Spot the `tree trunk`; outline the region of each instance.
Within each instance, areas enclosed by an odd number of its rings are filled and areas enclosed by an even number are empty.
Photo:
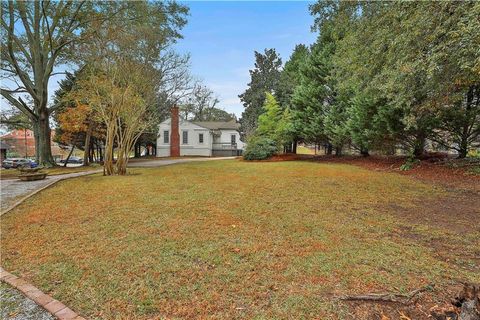
[[[91,164],[94,160],[94,152],[93,143],[94,142],[90,141],[89,148],[89,161]]]
[[[326,154],[328,155],[332,155],[333,151],[333,147],[332,144],[328,143],[327,146],[327,150]]]
[[[104,161],[104,157],[103,153],[102,148],[100,145],[98,149],[99,151],[99,161],[102,162]],[[103,145],[105,145],[104,142]]]
[[[137,142],[134,147],[134,156],[135,158],[139,158],[140,156],[140,144]]]
[[[360,154],[364,157],[368,157],[369,155],[369,150],[365,148],[363,148],[360,150]]]
[[[65,158],[65,162],[63,166],[66,167],[67,167],[68,162],[74,150],[75,146],[73,144],[72,147],[66,159]]]
[[[90,162],[89,156],[90,150],[91,141],[91,137],[93,129],[93,122],[91,121],[89,121],[88,126],[86,133],[84,145],[84,151],[83,166],[89,166]]]
[[[342,152],[342,147],[338,146],[335,148],[335,156],[341,156]]]
[[[463,137],[460,143],[458,158],[462,159],[465,158],[466,158],[468,151],[468,140]]]
[[[479,105],[480,101],[480,86],[476,85],[470,86],[466,95],[465,102],[465,120],[462,126],[462,131],[460,136],[460,140],[458,153],[458,157],[462,159],[466,157],[468,152],[469,146],[469,140],[472,134],[473,123],[470,123],[472,118],[474,122],[476,118],[474,108],[477,109]],[[476,96],[477,103],[474,102]]]
[[[93,163],[97,162],[98,158],[97,148],[94,142],[92,141],[91,147],[92,153],[92,159],[91,163]]]
[[[35,149],[35,158],[37,163],[39,164],[39,148],[40,150],[39,143],[39,129],[38,122],[34,121],[32,121],[32,126],[34,135]]]
[[[98,143],[98,139],[96,139],[94,140],[96,151],[96,162],[99,162],[100,160],[100,148]]]
[[[114,149],[113,151],[114,146],[115,132],[116,128],[112,125],[111,126],[107,126],[106,138],[105,143],[105,149],[104,170],[104,174],[108,175],[112,175],[115,173],[114,170],[114,166],[113,162],[114,158]]]
[[[56,165],[52,155],[51,146],[51,131],[49,125],[49,118],[47,110],[42,110],[39,115],[38,128],[38,152],[37,150],[38,158],[38,164],[47,167],[51,167]]]
[[[293,142],[292,151],[295,155],[297,152],[297,140],[294,140]]]
[[[467,155],[469,147],[469,139],[471,134],[470,127],[470,120],[472,117],[472,112],[474,97],[475,86],[470,86],[470,87],[466,95],[465,118],[465,122],[463,123],[461,135],[460,134],[459,153],[458,158],[465,158]],[[480,99],[480,97],[477,97],[477,106]]]
[[[424,132],[418,132],[416,137],[415,138],[414,146],[413,155],[417,158],[421,157],[424,153],[426,139],[425,134]]]

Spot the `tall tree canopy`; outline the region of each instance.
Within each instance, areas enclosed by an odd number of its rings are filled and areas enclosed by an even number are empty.
[[[298,45],[281,73],[280,85],[275,94],[281,106],[291,108],[295,139],[324,144],[335,147],[338,155],[344,146],[353,147],[366,156],[372,150],[391,153],[400,148],[413,155],[421,156],[428,145],[457,150],[459,157],[465,157],[470,148],[480,146],[480,32],[480,3],[471,1],[457,2],[405,2],[401,1],[379,2],[373,1],[351,2],[330,0],[317,2],[309,7],[316,20],[312,29],[319,32],[319,37],[309,50]]]
[[[289,59],[286,61],[281,73],[279,84],[279,86],[276,92],[276,96],[280,105],[284,108],[290,106],[293,94],[295,89],[300,83],[301,75],[301,71],[302,67],[306,62],[310,53],[310,51],[308,47],[302,44],[298,44],[295,48]]]
[[[255,68],[250,71],[251,80],[246,91],[239,96],[246,110],[242,114],[241,122],[243,131],[247,136],[253,133],[257,127],[258,117],[263,113],[263,106],[265,99],[266,92],[274,94],[278,91],[280,80],[282,61],[275,49],[265,49],[263,54],[259,52],[255,51]]]
[[[118,42],[116,48],[126,53],[131,46],[132,41],[138,44],[146,54],[140,57],[146,61],[154,61],[158,52],[171,42],[180,37],[178,31],[186,22],[184,17],[189,9],[173,2],[168,3],[143,1],[127,2],[59,1],[3,1],[2,6],[1,29],[2,86],[1,93],[3,98],[27,115],[32,123],[35,135],[37,158],[40,163],[47,165],[54,165],[50,147],[50,131],[49,118],[57,106],[48,106],[48,87],[51,77],[64,69],[68,63],[75,63],[81,60],[81,54],[95,52],[99,54],[105,49],[113,49],[100,46],[94,40],[122,33],[124,42]],[[131,51],[131,56],[135,56],[135,51]]]
[[[418,156],[423,153],[427,139],[434,140],[458,151],[460,156],[464,157],[469,147],[478,137],[479,116],[477,88],[480,80],[479,73],[479,53],[477,49],[480,44],[479,33],[475,32],[480,26],[480,21],[474,18],[480,15],[480,4],[473,2],[422,2],[414,3],[394,2],[384,3],[368,2],[363,4],[362,14],[347,32],[344,40],[340,42],[335,61],[338,78],[344,89],[352,91],[357,102],[367,97],[372,117],[389,136]]]

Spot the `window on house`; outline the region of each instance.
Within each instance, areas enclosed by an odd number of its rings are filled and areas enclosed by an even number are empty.
[[[204,134],[203,133],[199,133],[199,143],[202,144],[204,143]]]
[[[162,133],[164,134],[164,138],[163,140],[165,144],[168,144],[169,142],[169,132],[170,131],[166,130]]]
[[[231,144],[234,145],[236,144],[236,136],[237,135],[233,134],[231,136]]]
[[[182,143],[184,144],[188,144],[188,131],[183,131],[182,134]]]

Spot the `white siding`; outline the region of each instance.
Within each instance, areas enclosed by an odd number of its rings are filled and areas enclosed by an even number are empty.
[[[212,139],[210,130],[199,126],[184,120],[180,120],[179,126],[180,140],[180,156],[211,156],[212,144]],[[169,118],[159,125],[159,133],[157,139],[157,157],[166,157],[170,156],[171,129],[170,120]],[[168,130],[170,135],[168,143],[164,143],[164,130]],[[188,143],[183,145],[183,133],[184,131],[188,132]],[[199,134],[202,133],[204,137],[203,143],[199,143]]]
[[[236,136],[237,149],[239,149],[243,150],[244,148],[244,144],[241,140],[240,142],[240,134],[238,131],[234,130],[221,129],[221,134],[219,138],[219,143],[231,143],[231,136],[234,135]]]

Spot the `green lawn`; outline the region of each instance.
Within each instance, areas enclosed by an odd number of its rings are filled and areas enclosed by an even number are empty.
[[[2,266],[12,273],[25,276],[38,286],[83,315],[93,319],[303,319],[350,319],[351,305],[338,301],[335,296],[376,291],[408,291],[433,282],[440,288],[453,280],[480,281],[480,270],[475,257],[480,246],[480,230],[459,213],[455,217],[440,208],[464,200],[463,195],[392,173],[375,172],[347,165],[289,161],[269,163],[224,160],[176,165],[150,169],[132,169],[130,176],[118,177],[89,176],[61,182],[37,195],[2,218]],[[446,229],[443,222],[452,224]]]

